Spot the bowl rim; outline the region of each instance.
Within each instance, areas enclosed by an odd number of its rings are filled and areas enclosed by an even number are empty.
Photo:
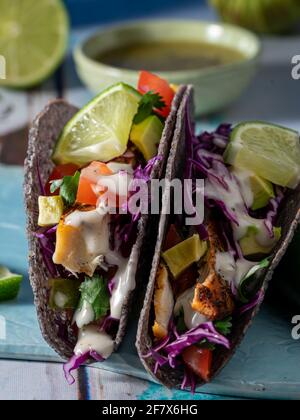
[[[129,69],[113,66],[97,61],[85,53],[85,46],[94,39],[98,38],[107,33],[112,32],[116,32],[122,30],[132,30],[152,25],[187,25],[192,24],[203,28],[212,26],[217,27],[230,31],[234,30],[238,33],[242,34],[250,39],[254,46],[255,52],[251,56],[247,56],[242,60],[237,62],[224,64],[210,67],[189,70],[157,71],[153,70],[162,77],[169,78],[193,78],[201,76],[210,76],[221,72],[227,70],[239,68],[247,65],[258,60],[262,51],[262,43],[259,37],[254,33],[239,26],[226,23],[211,21],[191,19],[139,19],[135,20],[131,20],[120,23],[105,25],[102,28],[95,31],[78,44],[74,49],[73,54],[76,64],[82,67],[83,63],[95,71],[103,71],[107,73],[123,74],[132,78],[136,77],[138,70]]]

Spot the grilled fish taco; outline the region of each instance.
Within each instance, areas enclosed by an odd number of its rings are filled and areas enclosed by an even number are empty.
[[[165,81],[149,73],[141,72],[138,90],[124,84],[118,84],[106,90],[80,111],[62,100],[51,102],[34,122],[30,132],[28,153],[25,165],[25,198],[28,222],[30,277],[42,333],[49,344],[61,357],[71,359],[65,366],[65,374],[71,384],[74,380],[70,372],[86,362],[101,361],[108,358],[118,347],[125,333],[130,302],[139,285],[140,278],[135,275],[142,262],[141,250],[145,239],[148,222],[148,216],[128,211],[128,205],[138,179],[148,182],[152,178],[161,178],[164,172],[180,104],[186,87],[173,88]],[[148,253],[151,262],[154,247],[149,242]],[[150,228],[155,232],[155,222]]]
[[[300,219],[300,151],[299,134],[292,130],[258,121],[240,124],[235,127],[224,123],[213,133],[202,133],[198,138],[194,133],[192,121],[193,115],[193,88],[188,88],[180,107],[176,130],[181,135],[175,135],[165,175],[170,182],[176,178],[191,180],[191,192],[184,192],[185,215],[179,216],[175,210],[172,216],[163,215],[171,199],[170,186],[165,189],[163,201],[163,214],[160,221],[159,234],[144,306],[140,318],[136,345],[141,359],[147,370],[164,385],[172,387],[190,388],[193,392],[197,385],[202,385],[212,380],[229,360],[236,350],[262,303],[269,281],[292,239]],[[204,218],[202,218],[195,201],[201,195],[204,202]],[[204,189],[198,184],[197,180],[204,182]],[[193,216],[194,223],[186,222]]]

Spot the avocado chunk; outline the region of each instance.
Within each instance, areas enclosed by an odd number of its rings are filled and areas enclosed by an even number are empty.
[[[266,247],[262,246],[257,240],[257,235],[259,234],[259,230],[256,226],[252,226],[248,228],[246,236],[240,240],[240,245],[243,255],[246,257],[258,255],[266,255],[270,254],[277,243],[281,237],[281,228],[277,227],[273,228],[274,234],[274,241],[271,246]]]
[[[70,279],[57,278],[49,280],[50,288],[50,292],[49,305],[51,309],[57,310],[76,309],[78,305],[80,298],[80,290],[79,290],[81,282],[77,279]]]
[[[162,122],[160,120],[156,115],[152,115],[147,118],[142,122],[138,124],[134,124],[131,131],[130,138],[131,142],[137,147],[147,161],[153,158],[157,154],[158,146],[159,145],[164,127]]]
[[[174,278],[178,278],[181,274],[193,264],[198,262],[207,252],[207,243],[201,240],[198,234],[196,234],[191,237],[168,250],[163,253],[162,256]]]
[[[250,178],[250,184],[254,199],[253,202],[251,209],[254,211],[261,209],[266,207],[272,198],[275,198],[274,188],[272,183],[258,176],[254,175],[253,174]]]
[[[251,210],[255,211],[266,207],[269,203],[272,198],[275,198],[274,188],[272,183],[260,177],[253,173],[237,168],[233,168],[232,172],[238,180],[241,187],[241,191],[247,206],[251,208]]]
[[[43,196],[39,196],[39,214],[38,225],[41,227],[50,227],[58,224],[63,214],[64,206],[63,200],[61,196],[51,196],[47,197]]]

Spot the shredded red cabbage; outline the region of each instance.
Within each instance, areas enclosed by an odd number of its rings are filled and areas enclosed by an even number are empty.
[[[223,346],[229,349],[230,345],[229,340],[217,332],[212,322],[201,324],[201,325],[185,333],[171,343],[166,345],[163,350],[167,353],[171,367],[176,357],[182,353],[184,349],[190,346],[203,340],[207,340],[209,343],[216,344]]]
[[[238,314],[241,315],[251,310],[262,303],[264,299],[265,293],[263,289],[261,289],[256,295],[253,300],[244,306],[239,309]]]
[[[69,385],[73,385],[75,383],[75,379],[71,373],[72,371],[76,370],[81,366],[86,363],[89,358],[92,358],[98,362],[103,362],[105,359],[99,354],[95,351],[94,350],[90,350],[90,351],[81,355],[73,355],[71,359],[66,363],[63,366],[65,377]]]
[[[55,251],[55,247],[56,235],[57,226],[56,226],[46,230],[37,232],[34,234],[39,240],[40,247],[44,262],[49,272],[52,277],[56,277],[58,275],[58,271],[56,266],[53,262],[52,258]]]
[[[148,161],[147,165],[143,169],[141,165],[134,171],[134,176],[133,174],[134,179],[144,180],[144,181],[148,182],[150,181],[152,172],[155,166],[162,160],[162,156],[156,155],[158,156],[156,156]]]
[[[201,325],[179,336],[175,326],[171,327],[171,332],[175,337],[174,341],[171,341],[171,335],[169,335],[163,340],[151,349],[143,358],[152,358],[155,362],[155,370],[167,364],[172,368],[176,368],[180,363],[177,359],[186,348],[196,343],[206,340],[210,343],[223,346],[229,349],[231,347],[228,339],[220,334],[215,328],[212,322],[201,324]]]
[[[115,278],[113,278],[109,280],[108,285],[108,289],[111,297],[113,292],[113,291],[115,287]]]
[[[232,129],[232,124],[221,124],[216,131],[212,132],[204,132],[198,137],[198,141],[202,148],[212,152],[217,153],[223,154],[224,149],[227,147]]]
[[[129,206],[130,196],[127,204],[125,204],[122,209],[124,213],[129,213],[130,220],[124,224],[124,218],[122,215],[118,215],[114,218],[112,217],[113,221],[112,224],[113,232],[111,236],[117,237],[118,242],[119,246],[125,245],[128,251],[128,244],[134,242],[135,235],[138,222],[141,216],[141,212],[137,212],[135,215],[129,212]],[[137,181],[141,180],[147,183],[151,180],[151,176],[153,172],[155,166],[162,160],[162,156],[157,156],[148,161],[147,165],[143,169],[141,165],[134,171],[133,178],[130,185],[130,191],[132,191],[132,195],[136,192],[138,183]],[[110,242],[114,250],[116,245],[114,240],[114,243]]]
[[[186,367],[185,366],[184,373],[184,377],[181,386],[181,390],[185,390],[190,387],[192,395],[193,394],[195,394],[196,388],[196,378],[193,372],[191,372],[191,370]]]
[[[274,238],[274,232],[273,228],[277,217],[279,208],[284,196],[283,192],[278,188],[277,191],[277,196],[276,198],[271,200],[270,203],[271,208],[269,212],[267,214],[265,221],[265,225],[269,233],[271,238]]]
[[[109,315],[102,320],[99,326],[99,328],[100,330],[105,332],[109,335],[114,336],[116,331],[117,331],[119,324],[119,320],[115,318],[114,318]]]

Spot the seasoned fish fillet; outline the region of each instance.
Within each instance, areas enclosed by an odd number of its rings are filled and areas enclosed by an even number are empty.
[[[208,226],[209,240],[209,249],[207,258],[207,262],[201,273],[201,277],[205,279],[203,283],[198,283],[195,289],[194,299],[192,303],[192,308],[212,321],[221,320],[232,314],[234,310],[234,300],[230,289],[226,282],[218,275],[215,268],[216,262],[216,254],[218,251],[222,251],[222,244],[220,240],[214,224],[211,221]]]
[[[164,339],[168,334],[168,328],[170,320],[172,316],[174,305],[174,301],[173,292],[169,281],[169,277],[167,269],[162,263],[159,268],[157,273],[155,294],[154,295],[155,322],[152,328],[154,336],[158,339]]]

